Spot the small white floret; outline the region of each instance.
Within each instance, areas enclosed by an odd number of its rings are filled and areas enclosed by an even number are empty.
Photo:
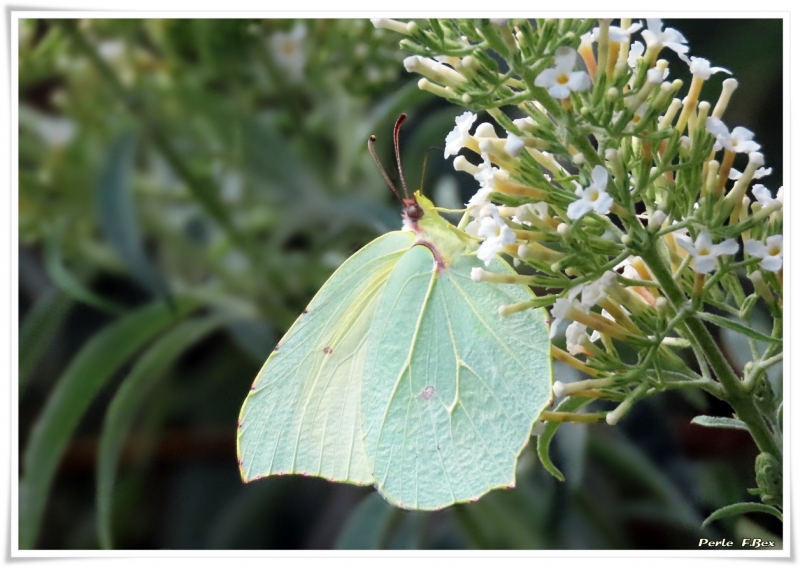
[[[575,192],[580,198],[580,199],[569,204],[567,211],[567,216],[573,220],[578,220],[591,211],[604,215],[608,213],[614,203],[613,199],[605,190],[608,180],[608,171],[603,167],[598,165],[593,168],[592,175],[592,182],[588,187],[584,188],[579,186]]]
[[[573,71],[577,57],[577,53],[572,47],[561,47],[556,50],[555,59],[555,67],[542,71],[536,78],[534,82],[535,86],[546,88],[552,98],[563,99],[569,98],[571,92],[578,92],[586,90],[591,87],[591,81],[587,73],[583,71]]]
[[[470,136],[469,131],[472,125],[478,116],[471,112],[466,112],[455,118],[456,127],[447,135],[445,142],[446,142],[444,155],[445,159],[452,155],[456,155],[465,145],[467,140]]]
[[[782,234],[767,237],[766,244],[755,240],[750,240],[745,243],[744,250],[750,255],[755,257],[762,258],[760,266],[767,271],[776,272],[782,269],[783,243]]]

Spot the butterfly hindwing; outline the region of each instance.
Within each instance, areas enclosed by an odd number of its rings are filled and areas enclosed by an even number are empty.
[[[529,310],[504,318],[497,313],[499,305],[529,300],[532,295],[520,286],[473,283],[470,276],[472,267],[485,267],[473,256],[461,255],[442,271],[436,269],[431,251],[423,246],[414,246],[401,258],[389,278],[376,311],[367,354],[362,389],[362,416],[367,458],[379,490],[390,502],[407,508],[436,509],[458,502],[473,500],[493,488],[513,485],[517,457],[529,438],[531,427],[549,401],[551,385],[548,331],[542,310]],[[514,273],[504,261],[496,260],[488,267],[493,272]]]
[[[368,343],[367,338],[382,292],[395,265],[413,242],[413,235],[407,232],[392,232],[376,239],[346,261],[328,280],[284,337],[261,369],[243,406],[240,416],[238,439],[241,473],[245,482],[272,474],[305,474],[359,484],[371,484],[373,479],[364,451],[360,423],[361,377]]]

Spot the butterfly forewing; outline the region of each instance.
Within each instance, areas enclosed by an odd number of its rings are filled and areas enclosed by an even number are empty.
[[[393,503],[408,508],[433,509],[476,498],[494,488],[513,485],[517,457],[529,438],[531,427],[549,401],[551,382],[548,331],[542,310],[531,310],[503,318],[496,313],[499,305],[528,300],[531,294],[517,286],[488,285],[471,281],[470,270],[483,265],[473,256],[459,256],[443,271],[437,272],[430,249],[416,245],[401,258],[388,280],[374,318],[364,370],[362,412],[367,458],[379,490]],[[495,260],[489,267],[492,272],[513,272],[507,263]]]
[[[345,262],[324,285],[276,348],[259,373],[243,406],[240,417],[238,443],[241,472],[245,482],[272,474],[296,473],[320,476],[332,480],[364,484],[373,483],[373,477],[364,452],[360,423],[361,379],[368,342],[367,338],[383,289],[397,261],[413,242],[413,235],[407,232],[392,232],[373,241]]]

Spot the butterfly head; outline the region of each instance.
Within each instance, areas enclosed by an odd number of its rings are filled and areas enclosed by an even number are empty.
[[[416,191],[411,198],[403,198],[403,206],[404,204],[402,216],[404,230],[409,230],[418,233],[423,231],[425,227],[420,226],[420,221],[424,218],[423,225],[428,224],[428,220],[434,217],[440,217],[435,211],[433,203],[423,195],[420,191]]]

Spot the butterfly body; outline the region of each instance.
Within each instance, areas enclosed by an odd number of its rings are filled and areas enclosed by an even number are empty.
[[[530,299],[530,292],[521,286],[472,282],[470,270],[484,265],[472,254],[478,245],[436,213],[431,202],[416,193],[413,210],[407,202],[403,229],[377,238],[340,266],[289,330],[263,366],[242,408],[238,441],[241,473],[245,482],[272,474],[305,474],[353,484],[374,484],[386,499],[400,507],[431,510],[476,498],[494,488],[513,485],[517,457],[528,441],[532,425],[549,401],[551,384],[548,331],[542,310],[529,310],[503,319],[497,313],[498,306]],[[495,259],[488,267],[490,271],[513,272],[505,262]]]

